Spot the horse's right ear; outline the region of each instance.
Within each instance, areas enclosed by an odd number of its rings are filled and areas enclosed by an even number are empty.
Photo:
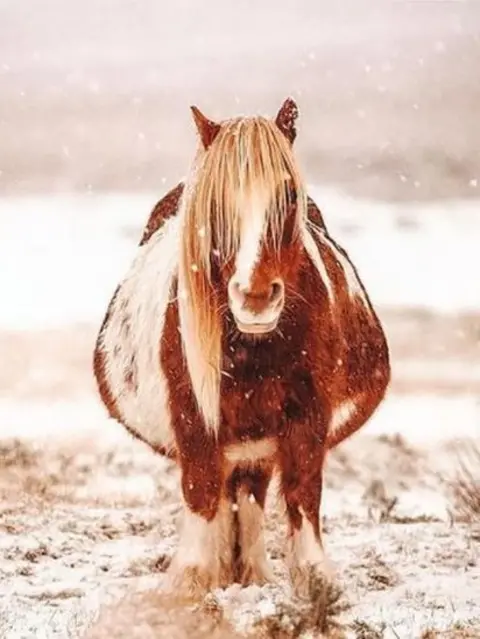
[[[275,122],[277,126],[291,144],[293,144],[297,134],[295,122],[298,117],[299,113],[297,105],[293,99],[289,97],[283,103],[276,117]]]
[[[210,120],[205,116],[201,112],[196,106],[191,106],[191,108],[196,126],[205,150],[207,150],[213,142],[217,135],[220,129],[220,125]]]

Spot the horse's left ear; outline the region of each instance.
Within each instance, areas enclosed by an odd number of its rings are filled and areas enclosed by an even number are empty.
[[[210,120],[205,116],[201,112],[196,106],[191,106],[191,108],[196,126],[205,150],[208,149],[213,142],[220,129],[220,125]]]
[[[295,123],[296,119],[298,118],[299,112],[297,105],[293,99],[289,97],[283,103],[276,117],[275,122],[278,127],[292,145],[297,133]]]

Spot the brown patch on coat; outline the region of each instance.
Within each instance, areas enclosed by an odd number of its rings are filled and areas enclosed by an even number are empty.
[[[144,245],[159,228],[161,228],[166,220],[178,212],[181,196],[183,195],[184,187],[184,183],[179,183],[176,187],[170,190],[155,206],[149,217],[140,242],[140,246]]]

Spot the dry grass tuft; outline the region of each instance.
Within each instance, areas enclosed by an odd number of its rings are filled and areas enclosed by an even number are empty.
[[[191,607],[169,595],[152,591],[148,591],[128,597],[115,606],[107,609],[101,614],[99,619],[86,635],[84,639],[157,639],[162,636],[171,639],[237,639],[241,638],[224,618],[222,606],[211,595],[199,606]]]
[[[369,519],[370,519],[379,523],[383,523],[391,520],[393,512],[398,502],[398,497],[389,495],[387,492],[386,486],[382,480],[373,479],[366,488],[363,495],[363,501],[367,506]]]
[[[458,468],[452,488],[453,502],[453,513],[454,519],[472,523],[480,523],[480,444],[476,443],[468,445],[464,445],[457,450],[458,462]]]
[[[367,570],[368,585],[370,590],[382,590],[396,586],[399,582],[399,578],[398,575],[393,568],[386,563],[376,552],[371,552],[368,557],[368,572]]]
[[[346,636],[338,619],[339,615],[350,607],[343,599],[343,592],[337,584],[332,582],[326,576],[311,572],[309,587],[309,596],[306,601],[297,599],[278,605],[275,613],[262,619],[254,625],[252,636],[261,639],[298,639],[306,633],[314,637],[328,637],[334,639],[342,639]]]
[[[26,469],[36,465],[38,461],[38,452],[32,447],[16,438],[0,441],[0,464],[3,469],[12,467],[20,469]]]
[[[427,629],[421,634],[420,639],[474,639],[478,637],[478,629],[472,627],[468,627],[461,623],[455,623],[452,627],[446,630]]]
[[[377,626],[370,624],[363,620],[355,619],[350,626],[350,628],[354,633],[355,639],[383,639],[385,632],[386,628],[386,624],[383,622]]]

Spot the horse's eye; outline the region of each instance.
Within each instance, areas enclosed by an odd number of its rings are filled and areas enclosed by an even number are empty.
[[[290,187],[287,191],[287,202],[291,205],[293,205],[297,203],[297,192],[294,188]]]

